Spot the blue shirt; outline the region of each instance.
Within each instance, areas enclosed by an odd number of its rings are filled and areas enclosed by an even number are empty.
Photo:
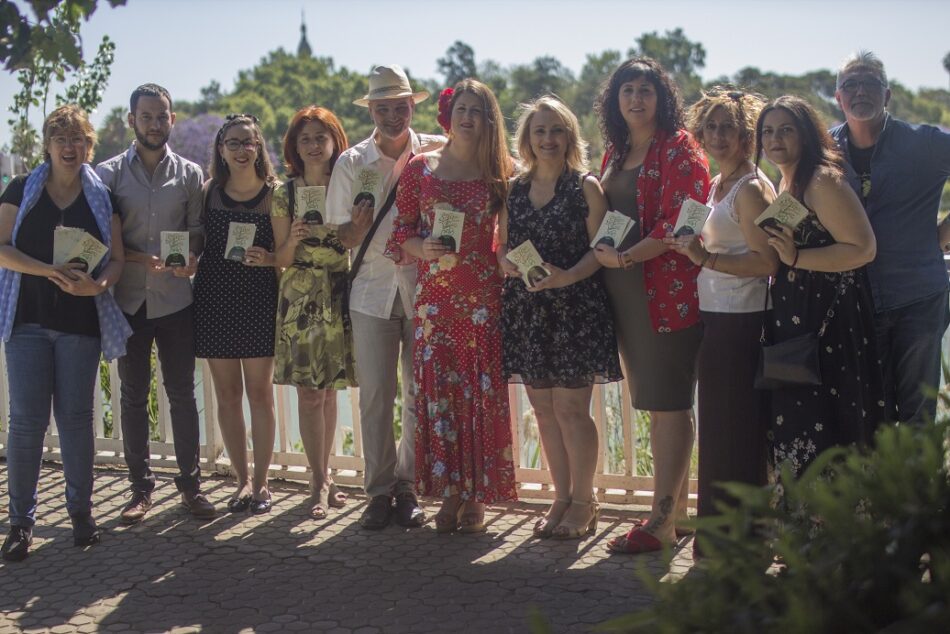
[[[871,160],[871,187],[865,206],[877,243],[877,256],[867,267],[876,312],[899,308],[932,296],[948,288],[948,277],[939,243],[936,222],[943,187],[950,174],[950,135],[930,125],[912,125],[886,114],[885,126],[874,148]],[[858,176],[850,166],[848,129],[846,122],[830,130],[848,162],[847,179],[860,197],[860,184]]]

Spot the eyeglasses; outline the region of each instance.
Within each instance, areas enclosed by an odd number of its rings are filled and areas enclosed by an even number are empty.
[[[51,138],[51,142],[55,145],[60,147],[64,147],[68,145],[75,146],[84,145],[87,143],[87,139],[83,136],[79,136],[79,135],[67,137],[58,135]]]
[[[226,121],[231,121],[235,119],[244,118],[250,119],[255,124],[260,123],[257,117],[251,114],[243,113],[237,114],[233,113],[226,116]]]
[[[257,140],[247,140],[243,141],[236,139],[228,139],[222,143],[229,151],[237,151],[243,148],[247,150],[257,150]]]
[[[839,87],[839,89],[849,94],[854,94],[862,87],[867,93],[879,90],[886,86],[879,80],[875,78],[867,77],[868,78],[854,79],[850,79],[842,83]]]

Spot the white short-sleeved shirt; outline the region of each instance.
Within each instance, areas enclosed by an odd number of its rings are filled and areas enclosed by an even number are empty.
[[[341,225],[351,221],[354,195],[354,180],[361,167],[371,167],[381,174],[380,194],[376,198],[376,214],[380,210],[391,188],[395,186],[409,159],[410,152],[415,155],[437,149],[446,142],[443,136],[418,134],[410,129],[410,142],[401,156],[394,160],[380,152],[375,141],[376,129],[370,137],[344,151],[334,166],[327,194],[327,225]],[[381,222],[369,245],[362,264],[352,285],[349,309],[371,316],[385,319],[390,317],[398,290],[406,315],[411,315],[416,278],[416,264],[398,265],[383,254],[397,211],[394,205]],[[350,250],[354,258],[360,247]]]

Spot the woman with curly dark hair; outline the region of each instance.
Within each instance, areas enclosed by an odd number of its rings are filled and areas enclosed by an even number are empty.
[[[769,245],[778,253],[780,264],[771,291],[773,310],[769,336],[772,344],[810,333],[818,333],[821,384],[777,389],[772,392],[771,436],[776,463],[789,466],[794,474],[799,474],[824,450],[835,445],[862,444],[869,440],[877,424],[884,420],[883,381],[875,349],[873,307],[863,267],[876,255],[876,239],[859,199],[843,178],[843,161],[829,133],[812,106],[798,97],[784,96],[769,103],[760,114],[756,128],[757,164],[764,154],[781,172],[780,192],[788,192],[807,208],[809,214],[794,230],[784,225],[779,228],[767,228]]]
[[[676,541],[675,524],[678,517],[685,517],[688,470],[693,440],[691,413],[695,380],[695,360],[702,334],[699,318],[696,279],[699,269],[689,258],[671,250],[663,240],[672,230],[683,202],[690,198],[705,202],[709,187],[709,171],[705,156],[684,126],[683,112],[677,89],[664,69],[653,59],[642,57],[625,61],[610,77],[596,106],[607,150],[602,171],[602,184],[611,208],[629,216],[637,223],[617,249],[600,244],[594,252],[605,269],[605,277],[633,407],[651,412],[651,442],[654,460],[654,500],[650,520],[608,543],[612,552],[635,553],[654,551]]]

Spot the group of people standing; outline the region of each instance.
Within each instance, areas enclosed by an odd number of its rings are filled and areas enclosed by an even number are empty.
[[[197,517],[212,517],[216,508],[200,493],[197,418],[193,387],[195,357],[208,359],[218,403],[218,420],[237,483],[227,509],[265,514],[272,507],[266,479],[274,441],[273,383],[296,386],[301,438],[312,471],[310,515],[319,520],[347,500],[329,475],[328,459],[336,424],[336,390],[359,385],[368,504],[359,520],[365,529],[420,526],[427,520],[415,494],[442,498],[433,522],[438,533],[486,531],[485,505],[517,498],[507,384],[524,383],[554,483],[555,500],[533,529],[539,538],[577,539],[595,531],[598,515],[593,481],[599,448],[590,408],[593,385],[626,379],[634,407],[650,412],[655,485],[650,517],[607,544],[614,553],[646,553],[675,542],[684,530],[695,384],[699,385],[699,515],[708,515],[729,498],[716,485],[727,480],[765,485],[770,454],[797,474],[830,445],[865,444],[881,421],[923,422],[936,414],[930,387],[939,382],[939,344],[950,314],[942,248],[950,244],[950,224],[935,224],[940,192],[950,173],[950,135],[929,126],[912,126],[887,115],[888,83],[880,60],[864,51],[848,59],[838,72],[836,96],[847,120],[829,133],[807,101],[788,95],[770,102],[740,90],[714,88],[686,110],[668,73],[651,58],[633,58],[612,72],[595,104],[607,152],[598,178],[588,171],[588,148],[575,115],[552,94],[523,105],[510,155],[504,118],[489,87],[470,78],[439,95],[440,135],[418,134],[410,127],[415,104],[425,99],[397,65],[374,68],[362,100],[376,127],[370,137],[352,147],[334,113],[313,105],[294,114],[282,146],[289,181],[278,183],[254,115],[230,115],[216,135],[210,177],[166,146],[175,117],[168,91],[151,83],[135,89],[128,118],[137,138],[127,152],[90,169],[95,134],[82,112],[70,105],[53,112],[44,126],[45,164],[9,186],[0,201],[0,316],[11,388],[8,464],[11,530],[1,550],[8,561],[26,557],[30,544],[40,457],[51,398],[61,438],[69,509],[77,545],[94,544],[100,536],[91,515],[93,388],[99,353],[120,360],[122,428],[132,492],[121,519],[140,522],[152,507],[146,407],[151,346],[155,341],[171,408],[182,503]],[[753,388],[762,344],[818,332],[822,383],[764,391]],[[96,271],[51,264],[54,229],[80,226],[110,249]],[[809,211],[801,225],[760,228],[754,221],[781,192],[788,192]],[[158,257],[161,231],[189,231],[191,251],[186,265],[171,268]],[[549,274],[529,285],[506,254],[530,239]],[[690,198],[713,208],[700,235],[673,236],[679,209]],[[609,208],[636,223],[622,244],[589,246]],[[327,215],[315,224],[296,212],[296,188],[325,186]],[[253,224],[255,241],[238,262],[225,256],[229,225]],[[461,239],[450,245],[433,233],[437,212],[461,212]],[[402,378],[402,436],[397,446],[392,427],[398,372]],[[765,157],[782,173],[777,192],[758,166]],[[253,469],[248,462],[243,396],[249,401]],[[720,168],[711,180],[707,154]]]

